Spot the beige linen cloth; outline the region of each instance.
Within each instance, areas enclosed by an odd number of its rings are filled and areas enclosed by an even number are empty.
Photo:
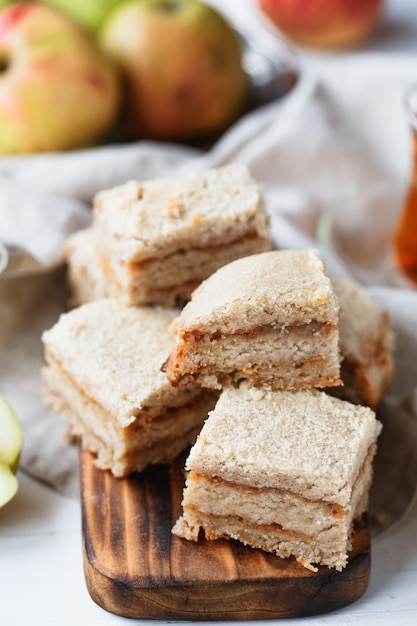
[[[318,71],[314,63],[303,62],[299,82],[290,94],[244,116],[207,152],[177,146],[141,142],[127,146],[111,146],[64,154],[2,159],[0,165],[0,262],[3,269],[0,280],[0,390],[15,407],[25,430],[21,469],[68,495],[78,497],[77,448],[65,442],[62,418],[48,413],[42,405],[40,370],[43,359],[40,337],[43,330],[54,324],[67,302],[60,246],[65,236],[91,222],[91,200],[97,191],[134,178],[140,179],[188,172],[236,161],[247,164],[257,179],[264,183],[268,211],[271,216],[274,245],[286,248],[320,247],[332,274],[351,276],[361,281],[376,300],[391,312],[397,336],[395,381],[378,414],[384,426],[379,444],[371,502],[371,516],[375,535],[395,526],[411,506],[416,492],[417,474],[417,294],[394,269],[391,257],[391,236],[407,184],[411,153],[409,132],[401,101],[405,87],[417,78],[417,66],[414,58],[366,54],[322,62]]]

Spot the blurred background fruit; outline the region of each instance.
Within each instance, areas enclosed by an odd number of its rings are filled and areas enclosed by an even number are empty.
[[[100,48],[97,42],[87,30],[63,14],[38,3],[18,2],[0,10],[0,155],[63,150],[85,146],[97,140],[112,124],[117,114],[120,98],[119,76],[113,65]]]
[[[130,137],[181,141],[222,131],[240,115],[246,103],[248,82],[242,66],[240,43],[236,33],[219,13],[211,7],[197,0],[133,0],[120,4],[107,18],[99,35],[102,46],[116,62],[122,73],[125,82],[123,118]]]
[[[76,149],[104,142],[121,142],[147,139],[209,145],[237,119],[257,103],[253,80],[244,69],[244,47],[246,68],[247,44],[217,9],[201,0],[40,0],[36,2],[0,0],[0,155],[7,155]]]
[[[373,34],[379,23],[383,7],[383,0],[257,0],[259,7],[286,36],[298,43],[310,47],[333,50],[351,48],[364,42]]]
[[[80,23],[94,31],[100,26],[105,18],[112,9],[123,2],[123,0],[43,0],[43,3],[60,10]]]
[[[15,413],[9,403],[0,395],[0,508],[12,499],[18,490],[18,482],[16,475],[22,444],[22,432],[20,424]]]

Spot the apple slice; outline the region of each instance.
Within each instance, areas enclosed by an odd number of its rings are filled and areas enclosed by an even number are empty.
[[[16,493],[18,488],[18,482],[15,473],[17,469],[22,445],[22,429],[15,413],[8,402],[0,395],[0,507],[7,503]]]
[[[18,481],[15,475],[7,464],[0,460],[0,508],[12,499],[16,493],[18,489]]]

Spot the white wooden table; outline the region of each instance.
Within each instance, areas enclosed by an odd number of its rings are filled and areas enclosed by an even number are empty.
[[[6,507],[0,510],[0,623],[5,626],[75,626],[92,626],[141,623],[156,623],[148,621],[137,622],[111,615],[96,605],[89,596],[83,574],[81,540],[81,519],[79,502],[64,497],[25,475],[20,473],[20,489],[15,499]],[[368,626],[416,626],[417,619],[417,506],[414,507],[407,518],[387,535],[372,544],[372,568],[370,584],[366,593],[358,602],[332,614],[299,620],[278,620],[276,624],[286,626],[298,624],[343,626],[352,624]],[[387,0],[389,12],[395,19],[392,29],[382,34],[380,39],[375,42],[374,49],[394,53],[415,51],[417,68],[417,0]],[[251,1],[226,3],[213,0],[214,4],[225,7],[228,11],[244,11]],[[397,26],[401,21],[407,25],[404,31]]]

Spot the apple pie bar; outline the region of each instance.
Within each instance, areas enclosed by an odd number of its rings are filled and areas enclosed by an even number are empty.
[[[64,254],[68,265],[67,274],[67,281],[71,296],[70,305],[75,306],[106,297],[111,297],[112,291],[104,273],[101,268],[99,261],[99,257],[95,234],[92,228],[87,228],[78,231],[71,235],[64,243]]]
[[[43,372],[46,405],[52,410],[63,415],[67,422],[69,437],[81,440],[82,446],[97,455],[97,467],[110,470],[116,476],[123,476],[133,471],[143,470],[148,464],[169,462],[194,441],[209,411],[214,405],[218,394],[195,387],[172,387],[160,370],[160,364],[174,343],[169,327],[174,315],[172,311],[126,306],[117,299],[105,299],[83,305],[61,316],[57,323],[43,334],[46,363]]]
[[[200,384],[205,387],[220,388],[228,384],[238,385],[244,380],[255,387],[265,385],[275,389],[292,389],[341,385],[338,322],[338,303],[319,252],[315,249],[272,251],[239,259],[219,269],[198,287],[174,324],[176,343],[163,368],[173,385],[183,382]]]
[[[195,287],[217,269],[235,259],[270,249],[270,225],[265,209],[262,189],[253,179],[245,165],[232,164],[221,168],[209,170],[192,175],[150,180],[145,182],[130,181],[120,186],[98,193],[94,201],[92,229],[95,235],[97,261],[100,273],[106,278],[108,296],[123,298],[130,305],[158,304],[166,307],[182,305],[187,301]],[[77,285],[76,270],[70,268],[72,285]],[[70,254],[67,259],[70,265],[74,256]]]
[[[340,304],[339,321],[340,349],[342,354],[341,375],[344,385],[341,387],[329,389],[329,393],[350,401],[356,404],[361,404],[374,408],[378,406],[390,386],[394,372],[394,334],[391,324],[391,315],[376,303],[372,299],[362,287],[352,280],[340,279],[332,279],[332,284]]]
[[[188,474],[183,495],[182,512],[173,529],[173,533],[188,540],[198,541],[201,529],[207,541],[219,538],[236,539],[251,547],[274,553],[283,559],[292,556],[304,566],[312,569],[321,564],[341,571],[347,564],[354,521],[360,518],[367,509],[376,443],[381,427],[372,409],[354,405],[318,390],[278,391],[250,388],[246,384],[237,388],[229,387],[222,392],[214,410],[210,414],[186,461]]]

